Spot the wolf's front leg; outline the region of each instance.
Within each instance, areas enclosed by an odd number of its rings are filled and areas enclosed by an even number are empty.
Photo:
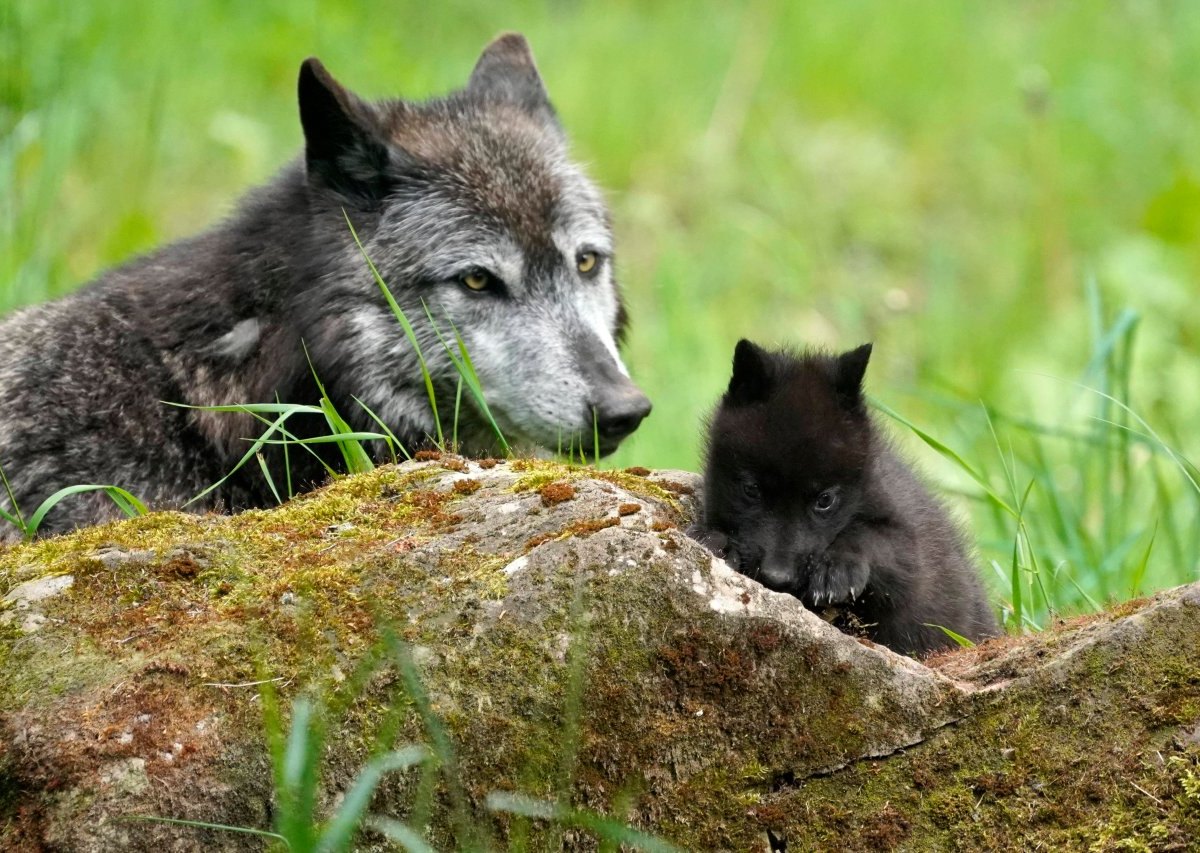
[[[796,594],[809,608],[820,608],[832,605],[849,604],[861,596],[870,578],[870,564],[865,555],[856,550],[842,550],[830,549],[824,553],[811,556],[803,567]]]
[[[720,558],[729,558],[730,543],[727,535],[718,531],[706,529],[696,522],[685,531],[688,536],[703,545]]]
[[[799,595],[807,605],[850,604],[861,600],[866,591],[874,609],[882,607],[886,610],[896,607],[906,596],[913,556],[918,550],[909,529],[903,526],[874,524],[851,524],[834,541],[825,553],[811,557],[801,582],[804,591]]]

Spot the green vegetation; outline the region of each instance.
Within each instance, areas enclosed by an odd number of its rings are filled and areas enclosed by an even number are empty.
[[[409,770],[427,760],[424,748],[413,745],[375,755],[365,764],[334,815],[322,827],[317,814],[323,734],[310,699],[302,696],[293,703],[290,726],[286,732],[274,692],[265,688],[262,694],[267,721],[267,736],[270,743],[277,807],[275,822],[278,832],[203,822],[151,816],[140,819],[225,832],[245,833],[282,842],[284,849],[297,852],[334,853],[349,850],[374,792],[386,773]],[[396,834],[419,835],[400,823]],[[425,852],[429,846],[405,845],[402,849]]]
[[[395,733],[386,724],[377,737],[376,749],[348,789],[332,817],[322,822],[316,808],[322,794],[321,767],[326,725],[311,699],[303,695],[292,703],[290,721],[285,725],[273,685],[275,679],[264,679],[260,688],[271,755],[276,807],[274,822],[277,831],[157,816],[142,816],[131,818],[223,832],[244,833],[280,842],[290,853],[340,853],[351,848],[363,823],[408,853],[433,853],[420,827],[426,827],[432,818],[433,794],[441,775],[449,792],[457,850],[498,850],[486,824],[473,817],[466,802],[453,745],[444,724],[433,708],[410,650],[388,629],[356,673],[356,682],[365,682],[389,654],[399,672],[407,696],[391,705],[393,713],[410,702],[422,719],[431,750],[413,743],[398,749],[384,749],[379,744]],[[672,853],[678,849],[665,841],[598,814],[510,792],[494,791],[486,798],[489,811],[584,830],[603,840],[604,850],[619,844],[654,853]],[[417,805],[408,824],[382,815],[367,815],[367,810],[385,774],[417,768],[422,771]],[[577,697],[567,710],[569,726],[578,727],[583,713]],[[572,668],[572,684],[582,685],[582,657]],[[508,849],[524,850],[518,836]],[[572,780],[569,775],[561,781],[568,787]],[[566,786],[559,794],[570,794]]]
[[[451,347],[425,301],[421,299],[425,316],[459,376],[455,405],[451,446],[457,446],[458,424],[463,384],[467,386],[480,412],[491,426],[499,445],[507,456],[510,452],[510,448],[486,400],[480,381],[465,344],[457,328],[450,324],[455,338],[457,354]],[[433,381],[420,347],[418,338],[409,319],[396,301],[390,289],[364,248],[349,218],[343,211],[348,229],[396,319],[417,356],[436,428],[436,441],[439,448],[446,447],[443,426],[439,413]]]
[[[0,767],[0,836],[74,839],[72,825],[103,849],[146,849],[239,840],[213,831],[124,821],[150,815],[277,833],[297,850],[367,845],[370,837],[345,834],[354,817],[410,845],[420,840],[437,850],[664,849],[648,831],[687,850],[755,850],[771,830],[794,850],[1185,849],[1200,829],[1200,748],[1193,735],[1200,712],[1200,668],[1194,649],[1200,618],[1194,589],[1156,607],[1127,606],[1016,642],[991,643],[930,662],[953,680],[890,662],[858,643],[814,636],[787,620],[731,618],[710,605],[719,580],[702,550],[670,525],[684,520],[643,476],[602,472],[646,505],[635,517],[653,535],[637,571],[611,570],[626,559],[593,524],[626,501],[580,470],[549,462],[511,461],[489,469],[448,456],[413,467],[382,466],[270,510],[230,516],[160,513],[0,550],[0,593],[26,580],[70,574],[71,589],[36,604],[47,620],[33,635],[0,624],[0,717],[16,737]],[[495,536],[494,551],[452,548],[513,500],[538,511]],[[577,486],[575,497],[544,506],[546,485]],[[539,549],[527,537],[543,529],[555,543]],[[685,580],[698,576],[710,594],[693,595]],[[961,683],[995,689],[964,695]],[[450,484],[479,483],[467,494]]]
[[[618,259],[633,321],[625,353],[656,410],[611,464],[696,468],[702,416],[723,389],[735,340],[840,346],[876,341],[869,390],[954,456],[934,452],[910,430],[895,430],[915,458],[952,494],[971,526],[1010,625],[1044,625],[1051,611],[1072,612],[1196,578],[1200,563],[1195,416],[1200,407],[1200,145],[1200,8],[1184,3],[982,3],[934,0],[825,3],[755,2],[374,4],[197,2],[182,16],[173,4],[49,2],[0,7],[0,286],[0,311],[65,293],[106,266],[203,227],[300,149],[293,93],[298,62],[313,53],[359,92],[419,97],[462,85],[480,47],[502,28],[526,32],[576,150],[610,194],[620,247]]]
[[[54,600],[63,610],[48,630],[69,632],[67,646],[24,641],[16,629],[0,626],[0,714],[34,714],[58,731],[72,728],[82,692],[123,681],[142,686],[108,709],[126,727],[144,713],[163,722],[126,746],[154,762],[180,744],[190,760],[217,759],[212,772],[240,790],[225,800],[226,784],[195,781],[197,809],[175,790],[159,801],[117,797],[108,813],[117,818],[190,823],[179,837],[204,840],[217,830],[265,835],[294,851],[352,849],[361,822],[413,850],[562,849],[566,832],[598,839],[601,850],[674,848],[628,824],[635,800],[608,780],[598,788],[606,797],[577,797],[576,786],[597,783],[578,768],[590,745],[584,723],[598,703],[591,692],[606,684],[636,694],[624,646],[593,655],[592,618],[611,620],[629,612],[634,602],[577,581],[573,562],[549,567],[566,585],[547,587],[546,623],[507,619],[464,645],[461,632],[477,619],[489,621],[484,603],[504,600],[511,576],[499,570],[530,548],[519,535],[500,545],[501,554],[441,548],[470,495],[505,504],[536,474],[561,483],[587,473],[553,462],[523,460],[501,463],[490,479],[473,465],[478,479],[459,479],[466,463],[448,455],[414,470],[384,466],[299,498],[272,512],[249,511],[233,517],[160,513],[0,550],[0,592],[7,592],[36,560],[38,578],[70,573],[73,593]],[[572,500],[543,515],[549,538],[586,538],[592,531],[575,529],[593,513]],[[605,472],[605,477],[658,504],[673,523],[681,521],[665,491],[639,476]],[[197,604],[176,646],[155,628],[185,599]],[[561,662],[547,657],[542,630],[572,636]],[[634,576],[636,588],[660,590],[662,563]],[[95,755],[84,738],[81,751],[61,756],[75,772]],[[451,688],[431,678],[432,668],[452,667]],[[96,554],[115,547],[124,557],[111,569]],[[248,789],[271,797],[272,810],[260,812]],[[621,577],[600,574],[597,582],[625,588]],[[627,651],[641,662],[646,651],[630,642]],[[475,489],[445,488],[449,482],[474,482]],[[0,764],[0,793],[11,779]],[[499,702],[479,704],[481,696],[495,692]],[[403,814],[379,807],[404,802]],[[220,717],[220,728],[196,723]],[[0,830],[12,815],[0,809]]]
[[[46,515],[61,501],[76,495],[94,492],[102,492],[128,517],[135,517],[147,513],[147,508],[138,498],[124,489],[113,485],[81,484],[64,487],[45,498],[36,508],[27,520],[16,500],[6,476],[0,467],[0,496],[6,498],[10,511],[0,504],[0,521],[15,526],[26,540],[35,537]]]
[[[438,714],[434,711],[409,649],[387,630],[356,675],[364,682],[388,654],[400,673],[407,695],[391,707],[398,710],[411,703],[423,720],[431,750],[414,743],[395,750],[376,747],[328,820],[321,821],[317,807],[322,795],[321,766],[327,726],[311,699],[303,696],[293,701],[290,719],[285,725],[271,678],[263,681],[261,693],[274,778],[276,831],[156,816],[132,818],[222,832],[244,833],[276,841],[289,853],[339,853],[353,849],[361,826],[366,825],[408,853],[433,853],[422,829],[432,820],[433,795],[441,775],[450,794],[456,850],[499,850],[485,823],[473,817],[466,803],[452,743]],[[671,844],[605,816],[509,792],[495,791],[487,796],[487,807],[494,812],[584,830],[602,839],[604,850],[622,843],[635,850],[669,853],[679,850]],[[385,774],[421,768],[418,801],[409,822],[366,812]],[[377,740],[396,734],[385,725]],[[578,724],[582,712],[575,706],[571,721]],[[521,840],[515,839],[509,850],[524,850]]]

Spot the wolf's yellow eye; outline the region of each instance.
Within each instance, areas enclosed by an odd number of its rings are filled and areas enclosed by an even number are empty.
[[[578,271],[585,276],[591,274],[598,268],[599,259],[597,253],[590,251],[586,251],[578,254],[576,259]]]
[[[467,288],[477,292],[485,290],[489,286],[491,278],[489,274],[483,271],[477,270],[463,275],[461,281]]]

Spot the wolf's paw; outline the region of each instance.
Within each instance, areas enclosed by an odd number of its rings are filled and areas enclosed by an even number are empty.
[[[715,556],[732,560],[734,556],[727,536],[723,533],[712,530],[707,530],[697,525],[693,525],[686,530],[686,534],[709,549]]]
[[[809,565],[800,583],[799,597],[810,609],[850,603],[862,595],[868,581],[870,572],[869,565],[863,555],[848,553],[835,553],[831,552],[814,559]]]

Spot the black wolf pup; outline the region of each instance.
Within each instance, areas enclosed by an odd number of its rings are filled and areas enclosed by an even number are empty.
[[[598,190],[569,158],[567,140],[523,36],[507,33],[485,48],[464,89],[427,101],[364,101],[343,87],[313,58],[300,67],[298,90],[305,154],[244,200],[235,216],[208,231],[110,271],[81,291],[55,302],[22,310],[0,323],[0,464],[26,512],[60,487],[83,483],[114,484],[128,489],[154,507],[178,507],[228,473],[263,427],[248,416],[169,407],[163,401],[203,406],[274,402],[315,404],[319,397],[308,361],[353,429],[379,431],[358,400],[379,416],[411,451],[437,433],[418,360],[352,238],[347,217],[414,328],[447,422],[461,377],[426,314],[427,306],[451,348],[461,334],[492,414],[509,444],[518,448],[583,446],[587,452],[610,453],[647,415],[651,404],[630,379],[616,348],[625,317],[613,270],[613,239],[608,211]],[[249,465],[195,509],[257,507],[274,502],[264,478]],[[104,497],[80,496],[58,505],[41,529],[53,532],[115,516],[117,511]],[[497,440],[484,414],[465,393],[456,431],[466,452],[490,452]],[[298,450],[290,454],[293,482],[310,486],[324,478],[323,468]],[[274,481],[283,482],[279,456],[274,456]]]
[[[901,653],[922,654],[953,645],[940,625],[975,641],[997,633],[997,627],[963,539],[946,512],[891,449],[868,413],[861,386],[871,349],[870,344],[837,356],[766,351],[744,339],[735,349],[732,379],[710,421],[703,498],[702,537],[739,571],[776,591],[791,593],[811,609],[837,609],[841,624],[862,629],[869,638]]]

